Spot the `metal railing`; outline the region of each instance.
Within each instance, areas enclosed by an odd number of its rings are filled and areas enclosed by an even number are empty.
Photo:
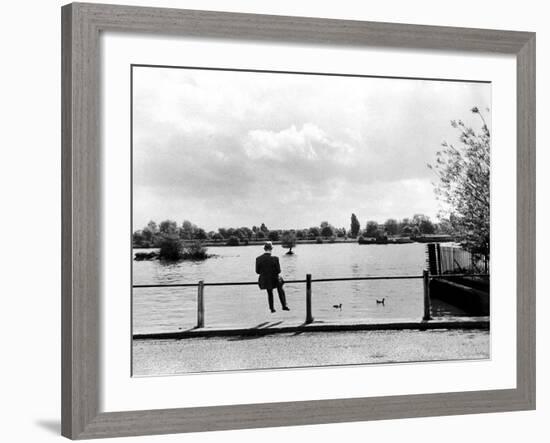
[[[489,266],[489,262],[487,257],[480,254],[475,254],[459,247],[442,245],[437,243],[427,245],[428,266],[431,272],[440,274],[455,273],[472,273],[481,272],[488,273]]]
[[[361,281],[384,280],[423,279],[423,321],[431,320],[430,280],[439,278],[458,277],[468,276],[473,277],[488,276],[488,274],[456,274],[432,275],[425,269],[422,275],[382,276],[349,277],[333,278],[325,278],[313,279],[311,274],[307,274],[305,280],[285,280],[285,284],[306,284],[306,295],[305,299],[306,307],[306,314],[305,323],[309,324],[314,321],[312,310],[312,283],[317,282]],[[240,286],[257,285],[258,281],[250,282],[214,282],[210,283],[202,280],[197,283],[151,284],[132,285],[134,289],[151,288],[174,288],[197,287],[197,321],[196,328],[203,328],[205,323],[204,292],[206,286]]]

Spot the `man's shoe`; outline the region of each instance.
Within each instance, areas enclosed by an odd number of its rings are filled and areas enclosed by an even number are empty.
[[[289,306],[286,306],[282,308],[284,311],[289,311],[291,310],[287,307]]]
[[[275,313],[277,311],[274,309],[270,309],[271,313]]]

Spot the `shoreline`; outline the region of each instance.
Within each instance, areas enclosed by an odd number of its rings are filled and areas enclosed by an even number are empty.
[[[452,237],[435,236],[433,237],[418,237],[414,238],[406,237],[399,237],[391,238],[386,242],[371,242],[361,243],[356,239],[333,239],[327,238],[320,242],[316,240],[296,240],[296,246],[305,244],[324,245],[340,244],[344,243],[355,244],[359,246],[376,245],[399,245],[417,243],[421,244],[434,242],[437,243],[446,243],[456,241]],[[258,246],[263,246],[267,240],[252,240],[245,243],[243,242],[236,245],[230,245],[225,241],[216,242],[214,241],[187,240],[183,240],[185,246],[186,245],[199,241],[203,247],[235,247]],[[138,246],[132,245],[132,249],[138,250],[143,249],[158,249],[158,246]],[[281,245],[282,241],[270,241],[274,245]]]

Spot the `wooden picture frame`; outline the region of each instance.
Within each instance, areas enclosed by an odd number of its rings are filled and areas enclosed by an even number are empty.
[[[62,435],[75,439],[331,423],[386,419],[535,409],[535,33],[276,16],[78,3],[62,7],[62,390]],[[99,407],[100,263],[100,177],[99,36],[102,31],[149,33],[268,41],[327,44],[348,47],[374,46],[510,54],[517,59],[517,387],[513,389],[325,400],[115,412],[102,412]]]

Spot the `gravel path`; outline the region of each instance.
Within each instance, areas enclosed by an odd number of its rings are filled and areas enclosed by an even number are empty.
[[[477,359],[485,359],[490,357],[490,338],[489,331],[433,330],[431,331],[380,331],[280,334],[250,337],[232,337],[198,338],[179,340],[135,340],[133,344],[134,376],[167,375],[195,372],[231,370],[239,370],[376,363]]]

